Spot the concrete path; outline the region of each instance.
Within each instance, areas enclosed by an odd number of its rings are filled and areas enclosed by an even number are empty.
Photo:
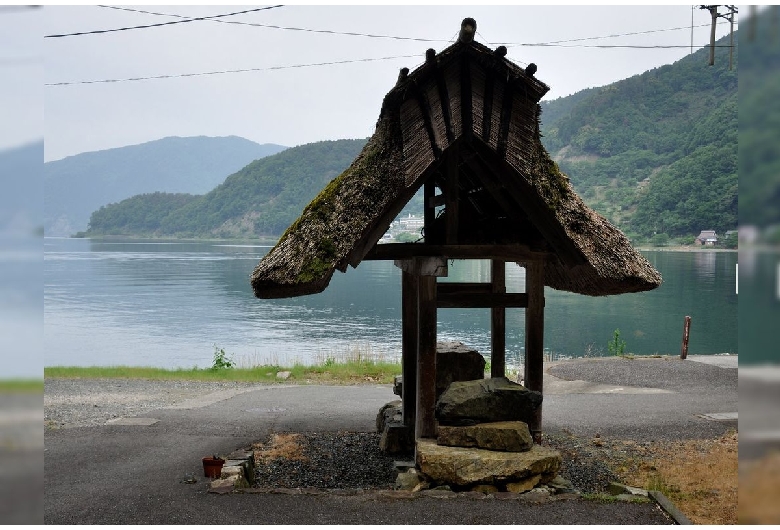
[[[202,475],[201,456],[227,452],[264,439],[274,431],[374,431],[376,413],[383,404],[396,398],[389,385],[331,386],[286,386],[254,386],[240,391],[217,392],[184,401],[167,408],[148,411],[138,417],[148,420],[87,427],[45,430],[44,520],[50,524],[120,523],[175,524],[203,523],[262,524],[362,524],[403,523],[470,524],[669,524],[668,520],[654,504],[609,504],[573,499],[533,505],[514,500],[483,499],[388,498],[372,494],[323,496],[267,494],[223,496],[208,494],[206,480],[187,485],[181,481],[187,474]],[[701,375],[693,393],[664,381],[656,387],[633,384],[624,364],[605,365],[591,373],[610,372],[605,380],[568,380],[548,374],[549,393],[544,397],[544,430],[568,429],[578,434],[639,439],[684,438],[719,434],[736,425],[736,420],[716,421],[702,417],[709,412],[737,412],[736,370],[692,362],[682,366],[659,363],[627,366],[631,370],[641,369],[643,378],[654,369],[679,374],[681,386]],[[733,385],[722,383],[733,379]]]

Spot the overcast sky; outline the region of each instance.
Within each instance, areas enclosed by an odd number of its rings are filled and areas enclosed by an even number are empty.
[[[456,37],[462,18],[469,16],[477,19],[478,41],[492,48],[507,43],[510,59],[523,66],[532,61],[538,65],[537,77],[552,87],[545,99],[554,99],[590,87],[601,86],[677,60],[690,53],[692,16],[694,49],[708,44],[710,13],[688,6],[612,7],[441,6],[339,7],[287,6],[222,18],[227,21],[431,40],[435,42],[285,30],[204,20],[142,29],[48,39],[19,48],[18,57],[41,51],[46,61],[43,69],[45,113],[45,156],[47,161],[83,152],[135,144],[170,136],[241,136],[256,142],[293,146],[326,139],[361,138],[372,135],[384,95],[394,86],[400,67],[414,68],[423,62],[426,48],[443,49]],[[42,14],[43,34],[51,35],[126,27],[182,20],[172,17],[89,6],[46,6]],[[134,7],[184,17],[204,17],[261,7],[256,6],[176,6]],[[50,86],[55,83],[187,74],[240,69],[261,69],[247,72],[122,82]],[[332,65],[263,70],[269,68],[402,56],[408,57]],[[596,48],[592,45],[681,46],[677,48]],[[42,93],[34,88],[15,97],[24,102]],[[14,29],[21,32],[25,16],[17,13],[14,17]],[[598,39],[589,38],[636,32],[651,33]],[[718,26],[718,37],[728,33],[728,24]],[[558,46],[522,45],[568,41]]]

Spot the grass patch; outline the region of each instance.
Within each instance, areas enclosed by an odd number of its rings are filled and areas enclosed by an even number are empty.
[[[276,375],[281,372],[289,372],[289,376],[283,382],[312,383],[334,383],[349,384],[370,383],[385,384],[392,383],[393,376],[401,373],[401,363],[363,359],[347,361],[330,360],[311,366],[296,364],[292,366],[262,365],[251,367],[212,369],[193,368],[189,369],[169,369],[150,367],[115,366],[109,367],[85,367],[57,366],[44,368],[44,378],[118,378],[164,380],[219,381],[229,381],[270,383],[282,381]]]
[[[642,457],[625,462],[614,470],[624,483],[650,490],[660,491],[668,498],[695,524],[720,525],[737,523],[737,505],[738,465],[737,456],[738,436],[736,432],[730,432],[716,440],[691,440],[653,443]]]
[[[0,393],[43,393],[44,388],[44,384],[43,380],[38,380],[34,379],[30,380],[24,379],[7,379],[5,380],[0,380]]]

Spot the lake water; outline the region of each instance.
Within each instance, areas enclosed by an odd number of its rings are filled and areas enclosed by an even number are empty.
[[[223,348],[243,365],[270,362],[312,362],[357,349],[393,358],[400,356],[400,271],[390,262],[366,262],[344,274],[336,272],[329,287],[321,294],[288,299],[262,300],[254,298],[248,279],[253,268],[270,247],[229,242],[183,242],[65,239],[44,239],[44,317],[45,365],[140,365],[170,367],[210,367],[215,345]],[[692,316],[689,354],[737,353],[736,253],[652,251],[644,253],[665,278],[662,286],[652,292],[596,298],[546,289],[545,350],[556,356],[607,355],[607,342],[618,327],[631,353],[679,355],[684,316]],[[438,338],[460,340],[489,356],[489,309],[445,309],[439,311]],[[523,309],[507,309],[507,365],[519,365],[523,355]],[[488,261],[461,261],[450,267],[449,281],[489,281]],[[524,289],[524,269],[507,264],[507,290],[521,293]]]

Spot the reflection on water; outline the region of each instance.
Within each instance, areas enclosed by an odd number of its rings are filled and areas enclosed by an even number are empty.
[[[400,272],[389,262],[366,262],[344,274],[336,273],[329,287],[321,294],[281,300],[254,299],[249,283],[250,272],[270,247],[206,242],[134,242],[45,239],[44,276],[46,365],[149,365],[169,367],[209,366],[215,343],[245,362],[259,361],[306,362],[359,345],[390,357],[400,356]],[[693,317],[689,353],[737,353],[734,253],[707,253],[652,252],[645,254],[664,276],[664,284],[653,292],[596,298],[546,289],[545,347],[556,354],[573,356],[605,354],[614,329],[619,328],[631,352],[642,354],[678,354],[685,314]],[[439,337],[460,340],[489,355],[489,309],[446,309],[439,312]],[[521,362],[524,340],[524,310],[507,309],[507,353],[509,365]],[[490,263],[484,260],[451,262],[449,281],[490,281]],[[524,269],[507,264],[507,288],[511,293],[524,291]]]

